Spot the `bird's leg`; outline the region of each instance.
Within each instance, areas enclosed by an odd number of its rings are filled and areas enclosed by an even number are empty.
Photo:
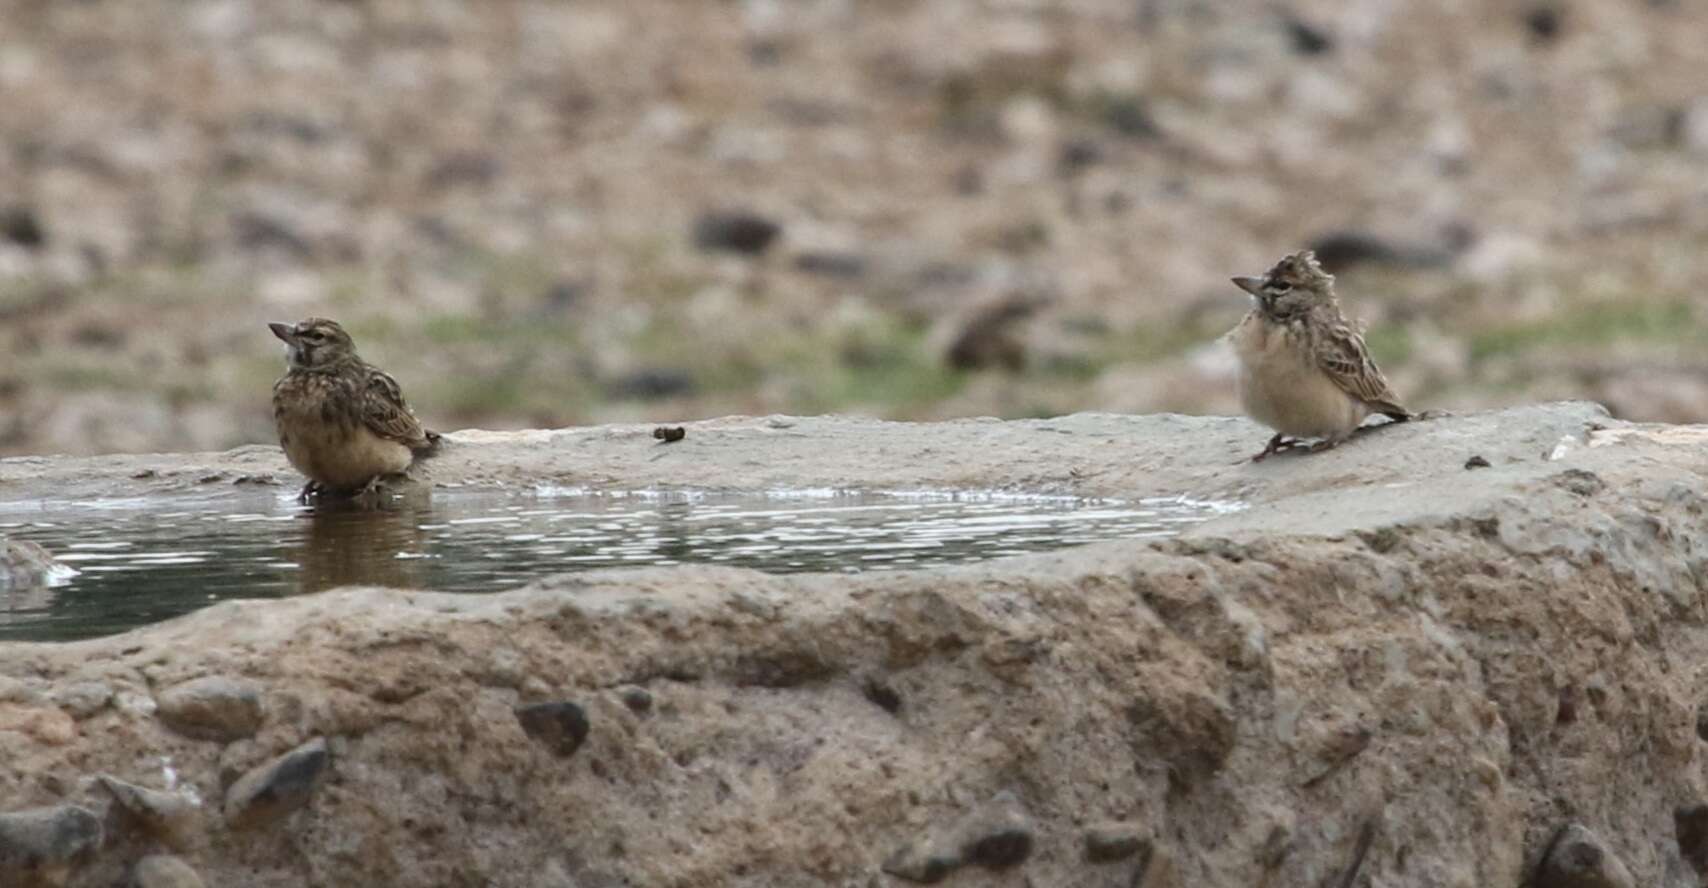
[[[308,505],[311,499],[319,496],[325,490],[317,481],[309,480],[301,489],[297,497],[297,501],[301,504]]]
[[[356,495],[361,497],[376,496],[380,493],[382,480],[386,476],[380,475],[375,475],[358,491]]]
[[[1345,439],[1327,438],[1314,443],[1309,447],[1307,452],[1312,453],[1318,453],[1329,450],[1339,445]]]
[[[1281,452],[1295,446],[1294,442],[1286,441],[1283,434],[1278,432],[1270,440],[1263,450],[1251,458],[1251,462],[1261,462],[1272,454]]]

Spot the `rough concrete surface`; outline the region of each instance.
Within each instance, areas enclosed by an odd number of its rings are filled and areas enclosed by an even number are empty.
[[[914,876],[956,886],[1494,886],[1590,884],[1697,886],[1704,731],[1707,429],[1616,423],[1591,404],[1560,404],[1443,418],[1373,431],[1332,452],[1242,463],[1267,434],[1241,419],[1080,415],[1048,420],[907,425],[824,418],[736,418],[688,425],[685,441],[660,446],[639,426],[512,434],[461,433],[425,474],[441,485],[949,487],[1121,496],[1188,494],[1249,503],[1171,540],[1120,541],[954,568],[884,574],[779,576],[708,566],[569,574],[489,597],[358,587],[279,601],[226,603],[147,629],[75,644],[0,644],[0,784],[0,821],[1,861],[32,854],[34,880],[84,886],[119,884],[149,855],[172,851],[209,885],[891,886],[910,851],[925,854]],[[0,497],[210,495],[240,479],[294,485],[275,450],[252,448],[218,455],[0,460]],[[184,735],[164,723],[156,697],[212,675],[257,692],[262,716],[255,734],[226,742]],[[41,839],[34,825],[57,805],[100,815],[99,849]],[[263,823],[226,823],[235,787],[290,802]],[[569,745],[534,721],[564,703],[585,718],[585,739]],[[173,843],[146,821],[167,795],[176,814]],[[148,804],[112,780],[160,793]]]

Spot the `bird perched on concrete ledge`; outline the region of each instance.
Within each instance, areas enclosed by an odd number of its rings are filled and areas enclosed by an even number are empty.
[[[1248,415],[1277,432],[1253,461],[1260,461],[1275,453],[1298,445],[1295,439],[1318,438],[1312,452],[1329,449],[1348,439],[1371,413],[1382,413],[1399,422],[1413,419],[1368,353],[1362,334],[1344,317],[1333,288],[1334,278],[1323,270],[1311,251],[1286,255],[1261,277],[1233,277],[1232,282],[1255,298],[1255,307],[1228,336],[1241,363],[1238,379],[1241,402]]]
[[[319,492],[349,493],[373,490],[383,477],[403,474],[418,460],[434,453],[441,436],[423,428],[404,401],[399,386],[390,375],[359,358],[349,334],[334,320],[310,317],[294,325],[271,323],[268,328],[287,345],[287,372],[273,387],[273,408],[281,445],[290,463],[309,479],[299,495],[300,502]]]

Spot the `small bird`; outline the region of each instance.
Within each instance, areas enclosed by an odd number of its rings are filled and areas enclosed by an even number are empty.
[[[298,497],[301,502],[320,492],[352,493],[373,490],[382,477],[403,474],[417,460],[435,452],[441,435],[424,429],[404,401],[398,384],[390,375],[359,358],[350,335],[336,322],[325,318],[309,318],[293,325],[272,322],[268,328],[287,345],[287,372],[273,387],[273,409],[281,445],[290,463],[309,479]]]
[[[1228,336],[1240,361],[1239,388],[1241,402],[1248,415],[1276,431],[1266,447],[1252,458],[1254,462],[1298,445],[1297,439],[1318,438],[1311,452],[1329,449],[1348,439],[1371,413],[1382,413],[1399,422],[1413,419],[1369,355],[1362,334],[1343,315],[1333,287],[1334,278],[1325,272],[1309,250],[1285,256],[1261,277],[1233,277],[1232,282],[1255,298],[1256,306]]]

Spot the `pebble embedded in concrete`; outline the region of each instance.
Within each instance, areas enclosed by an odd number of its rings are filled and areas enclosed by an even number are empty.
[[[263,716],[259,690],[251,683],[222,676],[204,676],[171,687],[156,696],[159,718],[175,731],[190,737],[226,742],[253,736],[261,725]]]
[[[136,824],[174,848],[186,848],[199,832],[199,815],[201,807],[198,801],[180,793],[160,791],[136,785],[106,774],[96,776],[96,782],[112,796],[120,809]]]
[[[989,802],[965,814],[949,830],[931,834],[901,847],[886,860],[882,867],[883,872],[918,883],[936,883],[964,865],[975,865],[996,869],[1014,866],[1025,861],[1032,852],[1035,840],[1033,823],[1012,792],[998,792]]]
[[[1131,888],[1184,888],[1184,882],[1174,861],[1173,855],[1165,848],[1151,844],[1140,856],[1130,884]]]
[[[1086,859],[1093,863],[1106,863],[1119,861],[1132,857],[1149,843],[1140,824],[1128,821],[1105,821],[1088,825],[1083,832]]]
[[[964,862],[992,868],[1004,868],[1022,863],[1031,853],[1034,842],[1034,830],[1030,819],[1014,794],[1006,791],[999,793],[989,802],[967,815],[957,826],[960,856]]]
[[[135,888],[204,888],[204,882],[193,868],[181,858],[171,855],[156,854],[141,858],[132,871],[132,883]]]
[[[650,711],[653,705],[653,696],[647,689],[632,685],[620,688],[618,692],[621,700],[627,708],[636,713],[644,713]]]
[[[231,785],[226,794],[224,809],[226,820],[234,828],[252,827],[274,821],[307,804],[325,772],[330,756],[324,738],[316,738],[250,770]]]
[[[1700,875],[1708,875],[1708,803],[1700,802],[1680,807],[1674,811],[1675,838],[1682,858]]]
[[[95,814],[79,806],[64,804],[58,806],[35,808],[0,814],[0,875],[6,876],[6,885],[51,884],[60,883],[78,859],[99,848],[103,835],[101,822]]]
[[[892,714],[899,712],[903,703],[902,697],[891,684],[879,678],[869,676],[862,685],[862,691],[865,697],[875,705]]]
[[[113,698],[113,689],[104,682],[94,681],[84,681],[75,683],[55,691],[52,696],[54,703],[75,719],[85,719],[104,709]]]
[[[1595,832],[1580,824],[1571,823],[1558,830],[1537,868],[1532,883],[1537,888],[1634,888],[1634,880],[1624,864]]]
[[[590,724],[583,707],[572,701],[555,701],[516,707],[515,714],[524,731],[531,737],[549,748],[559,757],[568,757],[578,750],[589,734]]]
[[[956,850],[940,847],[928,839],[904,846],[891,855],[882,865],[883,872],[907,880],[924,884],[931,884],[941,881],[963,864]]]

